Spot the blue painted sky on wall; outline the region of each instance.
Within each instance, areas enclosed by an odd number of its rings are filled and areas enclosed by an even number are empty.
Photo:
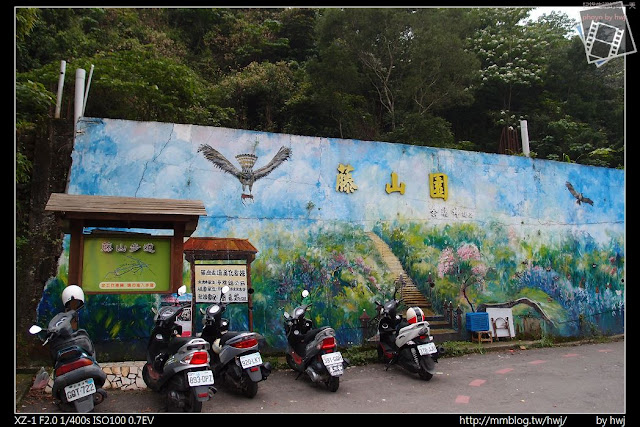
[[[311,137],[179,124],[84,118],[78,124],[69,189],[69,194],[81,194],[202,200],[208,213],[207,220],[202,219],[194,236],[226,236],[231,228],[237,237],[242,237],[244,227],[255,227],[255,220],[322,221],[338,220],[360,223],[368,230],[377,222],[400,219],[446,223],[454,221],[496,222],[523,227],[579,227],[597,239],[608,239],[607,232],[623,233],[625,204],[624,171],[521,157],[366,141]],[[209,144],[239,168],[235,155],[254,152],[258,157],[254,169],[264,166],[283,145],[292,150],[292,157],[253,185],[253,199],[241,199],[242,187],[235,177],[218,169],[197,150],[201,144]],[[430,198],[428,173],[445,173],[448,178],[448,199]],[[351,194],[335,191],[339,164],[353,166],[351,174],[358,189]],[[578,206],[565,185],[566,180],[595,202]],[[391,172],[397,173],[398,182],[405,183],[405,193],[387,193],[384,186],[391,181]]]

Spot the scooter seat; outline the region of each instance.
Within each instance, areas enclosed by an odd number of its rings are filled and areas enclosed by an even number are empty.
[[[328,326],[323,326],[323,327],[312,329],[305,334],[302,342],[306,344],[312,341],[318,333],[326,329],[331,327]]]
[[[173,354],[177,352],[183,345],[187,343],[193,339],[193,337],[173,337],[170,342],[168,349],[169,353]]]
[[[225,333],[224,333],[220,339],[220,341],[219,345],[222,346],[229,340],[245,332],[241,331],[229,331]]]

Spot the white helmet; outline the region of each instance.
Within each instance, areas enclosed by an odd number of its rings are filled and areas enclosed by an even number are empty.
[[[83,306],[85,298],[82,288],[76,285],[70,285],[65,288],[62,293],[62,302],[66,309],[72,309],[77,310]],[[72,301],[76,301],[73,304]]]
[[[411,307],[407,310],[406,315],[406,317],[407,321],[411,324],[424,321],[425,320],[423,311],[418,307]]]

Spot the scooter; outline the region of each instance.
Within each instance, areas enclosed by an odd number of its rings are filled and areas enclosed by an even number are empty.
[[[305,372],[313,383],[324,383],[329,390],[333,392],[338,391],[340,379],[349,363],[337,349],[334,329],[328,326],[314,328],[313,322],[304,315],[312,304],[305,304],[304,300],[309,296],[309,292],[305,289],[302,293],[303,303],[293,310],[293,314],[283,313],[285,319],[284,328],[287,339],[286,361],[291,368],[299,373],[296,380]]]
[[[52,393],[56,403],[64,412],[73,412],[84,413],[93,411],[94,406],[102,402],[107,396],[106,391],[101,388],[105,383],[106,375],[97,363],[95,350],[92,342],[87,332],[83,329],[73,330],[72,321],[77,320],[78,314],[76,310],[70,310],[59,313],[50,320],[46,332],[43,345],[49,344],[51,357],[54,363],[54,378]],[[32,334],[37,335],[44,330],[39,325],[33,325],[28,331]]]
[[[267,379],[272,370],[270,362],[263,362],[259,349],[259,342],[263,339],[259,333],[247,331],[228,331],[229,320],[222,317],[229,302],[224,300],[224,296],[229,292],[229,286],[225,285],[221,290],[219,302],[209,305],[203,312],[203,329],[200,337],[206,340],[212,347],[209,351],[211,363],[215,378],[223,384],[228,381],[246,397],[252,398],[257,394],[259,382]]]
[[[143,368],[143,380],[149,388],[166,396],[167,412],[201,412],[203,402],[208,401],[217,391],[214,386],[214,377],[209,365],[209,344],[203,338],[189,337],[181,337],[182,327],[175,322],[184,309],[176,297],[174,305],[161,307],[158,311],[153,308],[155,315],[155,325],[150,336],[147,349],[147,361]],[[181,286],[176,293],[178,297],[186,292],[186,286]]]
[[[378,312],[380,318],[378,324],[379,340],[377,348],[378,360],[387,364],[386,371],[391,365],[398,364],[410,373],[417,373],[421,379],[428,381],[433,377],[438,359],[446,350],[441,346],[437,348],[430,333],[429,323],[424,318],[424,314],[419,307],[410,307],[407,311],[406,320],[396,312],[401,301],[396,299],[397,287],[392,299],[384,304],[376,301]]]

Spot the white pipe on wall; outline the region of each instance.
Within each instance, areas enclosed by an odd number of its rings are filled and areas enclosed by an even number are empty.
[[[60,118],[61,104],[62,97],[63,91],[64,81],[66,70],[66,61],[62,60],[60,68],[60,73],[58,87],[56,104],[55,111],[55,118]]]
[[[521,135],[523,154],[528,157],[530,153],[529,148],[529,140],[528,131],[527,120],[521,120],[520,123],[521,131]]]
[[[75,92],[74,115],[74,126],[82,115],[83,107],[84,87],[86,71],[83,69],[76,69],[75,86]]]
[[[94,65],[92,64],[90,68],[89,75],[86,88],[84,95],[82,112],[82,116],[84,116],[86,107],[89,90],[92,78],[93,71],[94,69]]]

